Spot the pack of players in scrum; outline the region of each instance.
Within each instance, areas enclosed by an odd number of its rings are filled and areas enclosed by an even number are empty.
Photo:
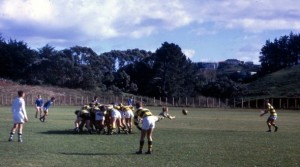
[[[138,125],[142,123],[142,119],[138,118],[134,119],[134,107],[129,101],[127,105],[123,105],[122,103],[116,104],[99,104],[96,96],[93,101],[88,105],[81,106],[81,109],[75,111],[76,118],[74,124],[75,127],[74,130],[75,133],[80,133],[84,131],[84,128],[86,128],[89,134],[95,133],[100,134],[105,134],[110,135],[123,133],[126,134],[131,134],[133,127],[133,121],[138,128],[140,127]],[[157,116],[158,120],[165,118],[174,119],[175,117],[168,114],[168,108],[163,106],[162,112]]]

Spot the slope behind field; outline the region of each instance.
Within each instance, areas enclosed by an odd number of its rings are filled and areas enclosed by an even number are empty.
[[[247,85],[247,91],[246,95],[251,96],[256,96],[277,97],[299,97],[300,95],[300,65],[297,65],[290,68],[288,68],[275,72],[257,80]]]
[[[31,95],[30,94],[35,96],[39,94],[43,95],[44,96],[56,96],[54,97],[61,96],[87,96],[91,97],[98,93],[99,92],[86,91],[79,89],[72,89],[56,87],[43,85],[44,86],[25,85],[19,84],[19,83],[4,79],[0,78],[0,95],[16,95],[16,94],[18,90],[23,90],[27,95]]]

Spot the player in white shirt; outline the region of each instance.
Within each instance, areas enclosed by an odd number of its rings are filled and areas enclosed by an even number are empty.
[[[18,140],[19,142],[23,142],[22,133],[23,135],[23,124],[26,122],[28,122],[28,119],[25,107],[25,100],[24,102],[25,93],[22,91],[18,91],[18,98],[17,98],[13,101],[12,108],[13,123],[14,123],[13,127],[11,130],[10,136],[8,141],[13,141],[13,137],[15,133],[15,132],[18,128]]]

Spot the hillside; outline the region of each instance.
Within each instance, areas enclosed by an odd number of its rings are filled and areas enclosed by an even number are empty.
[[[300,65],[297,65],[292,67],[281,70],[268,75],[253,82],[247,85],[247,90],[245,93],[246,96],[257,97],[255,96],[274,97],[300,97]]]
[[[39,86],[23,85],[13,82],[9,80],[1,79],[0,77],[0,95],[16,95],[16,94],[18,90],[22,90],[28,95],[36,95],[40,94],[44,96],[90,96],[92,97],[93,96],[97,93],[96,92],[92,92],[74,89],[61,88],[57,87],[47,86]]]

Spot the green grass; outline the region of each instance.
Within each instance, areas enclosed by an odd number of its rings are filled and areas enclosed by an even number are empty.
[[[176,115],[176,120],[163,120],[157,123],[153,136],[154,140],[154,154],[150,155],[135,155],[139,142],[139,133],[135,130],[136,133],[129,135],[86,135],[88,134],[76,135],[72,134],[73,124],[75,117],[73,111],[78,107],[57,107],[51,108],[49,118],[47,123],[42,123],[33,117],[34,113],[33,108],[28,107],[27,111],[30,118],[29,123],[25,124],[24,135],[24,143],[21,144],[16,141],[12,142],[7,141],[12,122],[9,107],[0,107],[0,166],[20,166],[24,167],[29,166],[62,166],[66,167],[83,166],[115,166],[119,165],[126,166],[168,166],[172,167],[177,166],[292,166],[300,166],[300,115],[299,111],[279,111],[279,117],[277,122],[280,128],[278,132],[274,133],[266,133],[267,128],[265,124],[267,116],[262,118],[258,116],[260,112],[255,110],[207,109],[194,109],[190,108],[188,116],[183,116],[180,112],[180,108],[170,108],[171,114]],[[149,108],[156,114],[159,112],[159,108]]]

